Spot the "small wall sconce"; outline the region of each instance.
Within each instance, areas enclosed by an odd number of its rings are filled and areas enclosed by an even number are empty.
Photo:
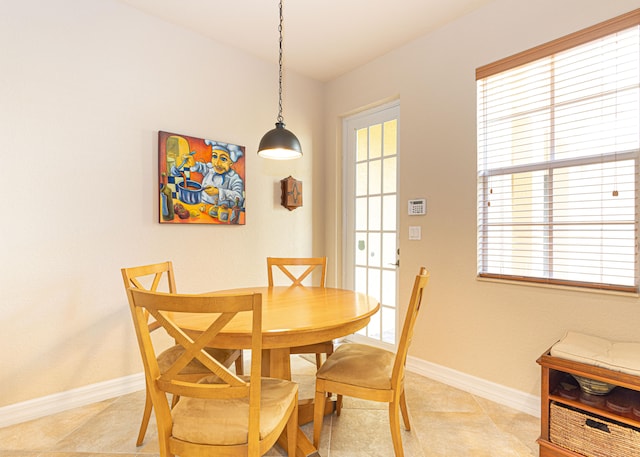
[[[281,180],[281,204],[290,211],[298,207],[302,207],[302,182],[297,180],[290,176]]]

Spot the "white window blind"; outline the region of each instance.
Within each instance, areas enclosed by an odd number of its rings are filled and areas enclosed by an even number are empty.
[[[638,291],[638,179],[640,136],[640,9],[618,18],[477,70],[478,157],[478,276],[628,291]]]

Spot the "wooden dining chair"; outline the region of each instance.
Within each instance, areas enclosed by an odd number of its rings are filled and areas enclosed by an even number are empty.
[[[325,287],[327,258],[323,257],[291,258],[273,257],[267,257],[268,279],[269,286],[274,286],[274,267],[284,274],[290,280],[293,285],[303,285],[303,281],[311,274],[315,271],[319,270],[321,277],[319,283],[321,287]],[[306,269],[298,271],[295,270],[296,267],[307,267]]]
[[[303,281],[309,277],[315,271],[319,271],[320,275],[320,279],[319,283],[320,287],[325,287],[327,259],[326,257],[296,258],[267,257],[268,283],[270,287],[274,287],[274,270],[277,269],[295,286],[304,286]],[[333,341],[327,341],[318,343],[290,348],[291,354],[315,354],[316,364],[318,369],[322,364],[322,354],[326,354],[327,357],[333,353],[334,347]],[[309,283],[312,283],[312,278],[309,278]]]
[[[176,286],[172,263],[168,261],[160,263],[121,269],[125,289],[131,287],[143,290],[158,291],[163,288],[165,292],[176,293]],[[243,374],[243,359],[241,350],[232,350],[212,348],[206,348],[210,355],[218,360],[226,366],[230,365],[235,362],[236,373]],[[158,360],[161,371],[165,371],[183,352],[182,346],[174,345],[159,353]],[[152,402],[147,388],[144,411],[136,443],[137,447],[143,444],[152,410]],[[199,362],[195,361],[185,367],[184,371],[202,375],[210,373],[208,369]],[[158,322],[152,322],[148,325],[152,332],[160,326]],[[174,403],[179,398],[174,397]]]
[[[127,291],[131,311],[145,371],[146,381],[155,411],[161,457],[200,457],[205,455],[258,457],[264,455],[282,435],[289,456],[295,456],[298,430],[298,385],[292,381],[261,377],[262,351],[262,295],[254,293],[236,294],[212,294],[190,295],[155,292],[129,287]],[[212,356],[206,349],[208,345],[238,313],[250,313],[252,326],[250,376],[238,375]],[[165,372],[161,370],[158,361],[158,352],[151,337],[148,315],[152,316],[163,330],[183,348],[183,352]],[[176,319],[181,313],[198,314],[208,322],[204,330],[196,334],[186,332],[177,325]],[[206,367],[211,374],[203,376],[184,375],[182,370],[195,361]],[[173,408],[169,405],[168,394],[180,397]]]
[[[347,343],[340,345],[316,373],[316,391],[315,396],[313,441],[315,448],[319,447],[324,415],[324,398],[327,392],[337,393],[336,412],[340,415],[344,395],[372,401],[389,403],[389,417],[391,433],[395,456],[400,457],[404,456],[400,428],[399,416],[401,412],[406,430],[411,430],[405,396],[404,381],[406,359],[413,334],[414,327],[421,304],[423,292],[429,278],[429,273],[423,266],[415,279],[411,296],[396,354],[383,349],[363,344]]]

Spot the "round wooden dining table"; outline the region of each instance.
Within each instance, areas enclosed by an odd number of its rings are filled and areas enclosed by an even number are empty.
[[[262,293],[262,314],[263,348],[270,367],[263,369],[263,375],[286,379],[290,379],[289,348],[323,342],[349,335],[366,326],[371,318],[378,310],[380,305],[376,299],[361,293],[345,289],[299,286],[251,287],[216,291],[216,293]],[[218,334],[212,343],[213,347],[233,349],[251,349],[251,325],[249,316],[239,314]],[[175,317],[176,322],[184,331],[198,333],[206,327],[207,321],[196,315],[182,314]]]
[[[262,320],[263,340],[262,375],[291,380],[290,348],[328,341],[354,333],[367,325],[371,317],[379,310],[380,304],[375,298],[353,291],[345,289],[299,286],[277,286],[273,287],[253,287],[215,291],[217,293],[262,293]],[[212,341],[212,347],[235,349],[251,349],[251,329],[250,318],[238,313]],[[210,321],[196,315],[180,314],[175,317],[175,322],[186,332],[198,333],[204,330]],[[317,455],[316,450],[300,429],[298,435],[298,457]],[[302,399],[299,406],[299,422],[303,424],[311,421],[313,416],[313,406],[312,399]],[[327,411],[331,412],[332,404],[327,401]]]

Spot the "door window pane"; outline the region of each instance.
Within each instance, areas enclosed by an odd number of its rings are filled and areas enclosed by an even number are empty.
[[[367,266],[367,250],[368,252],[366,238],[367,237],[366,233],[358,232],[356,233],[355,248],[355,264],[359,266]]]
[[[396,157],[392,157],[384,159],[383,164],[383,186],[384,184],[383,193],[391,193],[396,192],[396,178],[397,176]]]
[[[355,184],[356,196],[362,196],[367,194],[367,190],[368,184],[367,180],[368,166],[368,162],[363,162],[365,163],[360,163],[356,165],[356,182]]]
[[[382,304],[390,308],[396,308],[396,274],[395,270],[382,270],[382,282],[383,286],[382,295]]]
[[[365,197],[358,197],[355,202],[355,230],[367,230],[367,211],[368,199]]]
[[[369,325],[366,328],[366,334],[368,337],[380,340],[381,336],[380,331],[380,324],[381,313],[376,313],[371,317]]]
[[[382,229],[386,231],[394,231],[395,233],[396,227],[397,210],[396,205],[396,194],[392,195],[389,195],[382,197],[383,204],[383,208]]]
[[[369,221],[368,228],[370,230],[380,230],[381,226],[381,197],[370,197],[369,202],[368,211],[369,209],[368,220]]]
[[[369,194],[380,194],[382,189],[382,172],[381,168],[382,164],[380,160],[369,161],[369,177],[368,175],[369,183]]]
[[[381,309],[382,337],[382,341],[387,343],[394,344],[396,343],[395,313],[394,309],[384,307]]]
[[[358,267],[358,265],[355,269],[355,291],[361,293],[367,293],[367,269],[364,267]]]
[[[396,233],[384,233],[382,236],[382,266],[385,268],[391,268],[395,265],[397,256],[396,249]],[[395,277],[395,271],[394,274]]]
[[[369,127],[369,159],[373,159],[381,157],[382,143],[382,125],[380,124],[373,125]]]
[[[369,235],[368,258],[368,265],[375,267],[381,267],[381,238],[380,233],[370,232]]]
[[[396,155],[397,143],[397,121],[395,118],[394,120],[388,121],[384,123],[384,128],[383,132],[384,138],[384,148],[383,153],[385,156],[392,155]]]
[[[375,268],[369,268],[367,278],[368,276],[368,294],[375,298],[379,301],[381,300],[381,279],[380,270]]]
[[[356,136],[356,160],[359,162],[363,161],[367,159],[368,141],[368,128],[357,129]]]

